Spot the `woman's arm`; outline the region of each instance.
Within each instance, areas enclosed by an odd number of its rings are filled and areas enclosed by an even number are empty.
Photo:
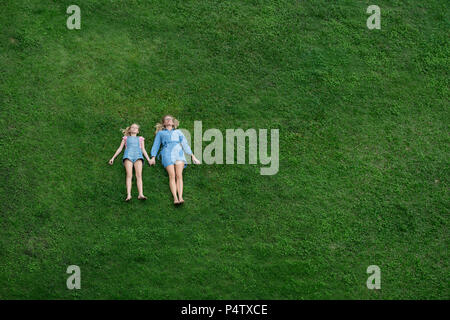
[[[181,137],[181,144],[184,151],[184,152],[190,156],[193,154],[193,153],[187,142],[187,140],[181,130],[179,130],[179,134]]]
[[[194,164],[200,164],[200,162],[195,156],[192,151],[187,142],[187,140],[182,132],[183,131],[179,131],[179,132],[181,136],[181,144],[183,149],[186,154],[190,155],[192,159]]]
[[[113,157],[109,160],[109,164],[112,165],[114,161],[114,160],[117,156],[118,155],[121,153],[125,144],[125,140],[123,138],[119,147],[116,151]]]
[[[145,146],[145,140],[142,136],[140,140],[140,145],[142,152],[144,156],[147,160],[150,165],[150,161],[151,162],[149,157],[146,151]]]
[[[153,145],[151,149],[151,157],[152,157],[150,161],[149,162],[150,165],[155,164],[155,158],[157,154],[161,144],[161,134],[160,136],[161,131],[159,131],[156,135]]]

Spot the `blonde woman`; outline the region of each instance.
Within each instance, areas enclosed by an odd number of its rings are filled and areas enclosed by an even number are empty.
[[[156,136],[151,151],[151,156],[150,165],[155,165],[155,157],[156,157],[161,146],[160,155],[162,159],[162,164],[167,171],[169,176],[169,185],[174,201],[176,205],[184,203],[183,194],[183,169],[188,165],[185,157],[184,152],[192,157],[193,163],[199,164],[200,162],[194,155],[189,146],[185,137],[181,131],[177,129],[180,121],[169,115],[167,115],[162,118],[161,122],[156,124]]]
[[[142,171],[144,156],[150,164],[150,159],[145,149],[144,141],[144,137],[136,135],[139,133],[140,126],[137,124],[132,124],[132,125],[122,130],[123,136],[121,143],[114,155],[109,161],[109,164],[112,165],[115,159],[122,151],[125,146],[125,151],[122,160],[122,162],[126,170],[126,181],[127,197],[125,201],[131,201],[132,176],[133,166],[135,170],[136,181],[138,192],[138,200],[145,200],[148,198],[143,195]]]

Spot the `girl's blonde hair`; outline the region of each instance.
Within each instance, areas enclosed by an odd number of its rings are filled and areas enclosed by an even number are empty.
[[[140,125],[139,125],[135,123],[132,124],[124,129],[121,129],[121,132],[126,136],[130,136],[130,129],[132,125],[134,125],[138,126],[138,129],[140,129]]]
[[[165,128],[164,123],[164,119],[167,117],[171,117],[173,121],[173,128],[176,129],[177,129],[179,125],[179,121],[177,119],[170,115],[164,115],[166,116],[162,117],[161,121],[156,124],[155,127],[156,129],[155,134],[157,134],[157,133]]]

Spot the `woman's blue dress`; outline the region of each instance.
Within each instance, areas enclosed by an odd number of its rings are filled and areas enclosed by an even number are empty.
[[[184,168],[188,165],[185,157],[184,152],[189,155],[192,155],[192,152],[183,133],[177,129],[168,130],[164,128],[164,129],[157,132],[151,151],[151,157],[156,157],[161,145],[163,145],[159,154],[161,157],[164,168],[170,165],[174,165],[176,161],[183,161],[185,164]]]

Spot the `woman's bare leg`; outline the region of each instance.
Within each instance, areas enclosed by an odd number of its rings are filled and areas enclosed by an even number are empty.
[[[182,175],[185,163],[182,161],[177,161],[175,164],[176,183],[178,195],[178,199],[180,203],[183,203],[184,202],[183,197],[183,177]]]
[[[176,190],[176,186],[175,173],[174,165],[170,165],[166,167],[169,177],[169,183],[170,189],[174,199],[174,203],[176,204],[178,203],[178,199]]]
[[[133,164],[130,160],[126,159],[125,158],[124,164],[126,171],[126,182],[127,196],[126,201],[130,200],[131,198],[132,179],[132,176]]]
[[[135,174],[136,178],[136,182],[138,191],[138,199],[146,199],[146,198],[143,193],[143,189],[142,174],[143,161],[139,160],[137,160],[134,164]]]

